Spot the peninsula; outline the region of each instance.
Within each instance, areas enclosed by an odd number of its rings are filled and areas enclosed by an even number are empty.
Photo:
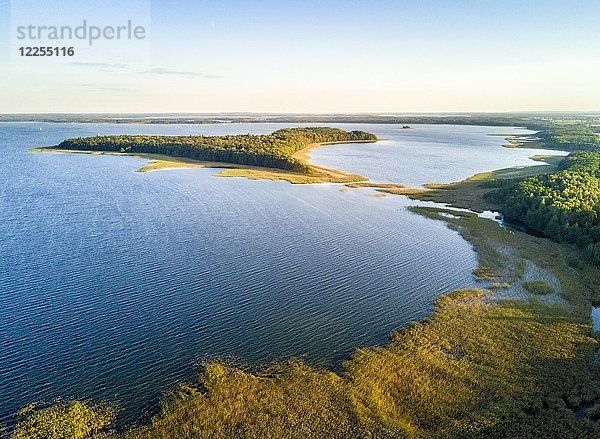
[[[244,177],[254,179],[284,180],[294,183],[317,183],[324,182],[347,183],[367,180],[364,177],[318,166],[308,163],[308,153],[311,149],[326,144],[349,143],[369,143],[377,141],[377,136],[363,131],[347,131],[326,127],[290,128],[279,130],[267,135],[185,136],[134,135],[100,136],[68,139],[53,147],[31,149],[35,152],[47,151],[123,155],[142,157],[151,160],[150,164],[139,171],[187,167],[212,167],[227,168],[218,175],[233,177]]]

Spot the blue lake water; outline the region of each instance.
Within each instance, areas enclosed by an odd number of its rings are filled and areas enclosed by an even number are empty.
[[[414,203],[400,196],[376,198],[370,190],[341,191],[337,184],[295,186],[287,183],[213,177],[215,170],[199,169],[136,173],[145,161],[137,158],[27,152],[28,148],[55,144],[68,137],[115,133],[198,134],[268,133],[282,127],[274,124],[180,125],[147,125],[0,123],[0,423],[32,401],[66,397],[106,400],[119,405],[126,419],[155,404],[162,391],[192,376],[200,359],[216,355],[234,356],[246,363],[262,363],[293,356],[304,356],[310,361],[334,366],[358,347],[384,343],[392,330],[429,314],[435,297],[454,289],[476,284],[471,275],[477,259],[470,245],[443,224],[411,213],[405,208]],[[380,143],[330,146],[313,151],[313,162],[365,175],[375,180],[416,184],[459,180],[477,172],[511,166],[534,164],[527,157],[539,152],[501,148],[504,139],[487,134],[525,131],[503,128],[416,125],[411,131],[384,125],[336,125],[344,129],[366,129],[387,140]]]
[[[600,307],[596,306],[592,308],[591,314],[592,320],[592,327],[593,331],[600,332]]]

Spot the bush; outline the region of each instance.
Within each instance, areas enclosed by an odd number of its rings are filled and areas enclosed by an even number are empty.
[[[69,402],[59,401],[52,405],[40,408],[35,403],[18,412],[18,422],[10,439],[85,439],[93,437],[110,426],[115,419],[115,410],[106,406],[77,401]]]
[[[549,284],[544,281],[540,280],[534,281],[528,281],[523,284],[523,287],[528,291],[533,294],[542,295],[550,294],[554,292],[554,290]]]

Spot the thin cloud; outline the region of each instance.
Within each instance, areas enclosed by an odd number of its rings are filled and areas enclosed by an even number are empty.
[[[129,65],[121,63],[114,63],[94,62],[72,62],[69,64],[73,65],[85,67],[104,68],[121,70],[128,69]]]
[[[201,73],[197,72],[172,70],[163,68],[153,68],[148,70],[140,71],[140,73],[148,74],[163,75],[172,75],[187,76],[204,78],[209,79],[219,79],[223,77],[222,75],[208,74]]]
[[[160,67],[143,70],[134,70],[130,65],[122,63],[91,62],[71,62],[70,64],[75,66],[84,67],[124,71],[128,71],[132,73],[158,75],[165,75],[182,76],[209,79],[220,79],[224,76],[216,74],[207,74],[198,72],[178,70],[173,70]]]
[[[76,83],[75,86],[79,87],[88,88],[96,90],[115,91],[131,91],[131,87],[125,87],[119,84],[106,84],[84,83]]]

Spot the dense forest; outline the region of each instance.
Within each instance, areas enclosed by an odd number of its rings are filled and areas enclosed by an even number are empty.
[[[546,127],[537,134],[543,142],[543,146],[572,151],[577,150],[592,150],[600,148],[600,137],[594,131],[591,125],[579,123],[569,124],[553,125]]]
[[[279,130],[267,135],[187,136],[125,135],[115,136],[102,136],[68,139],[60,143],[56,148],[70,150],[100,151],[130,153],[142,153],[161,154],[198,160],[223,162],[284,169],[299,172],[310,172],[310,167],[301,161],[294,158],[293,154],[311,144],[317,143],[363,141],[377,141],[376,135],[360,131],[344,131],[339,129],[324,127],[315,128],[292,128]]]
[[[560,171],[554,173],[533,177],[510,183],[488,195],[492,200],[500,204],[503,212],[508,218],[515,219],[541,234],[559,242],[577,245],[584,251],[586,257],[596,265],[600,265],[600,151],[577,151],[572,153],[562,162]]]

